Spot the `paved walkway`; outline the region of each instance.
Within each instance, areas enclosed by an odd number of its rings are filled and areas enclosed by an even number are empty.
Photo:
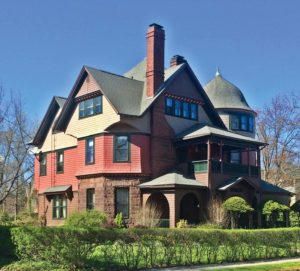
[[[257,261],[253,261],[245,263],[240,263],[218,264],[205,265],[188,267],[175,267],[169,268],[153,269],[149,269],[146,271],[179,271],[188,270],[186,271],[193,270],[222,270],[222,268],[232,268],[234,271],[234,268],[240,267],[255,266],[271,264],[294,262],[299,261],[299,269],[300,267],[300,258],[288,258],[286,259],[273,260]]]

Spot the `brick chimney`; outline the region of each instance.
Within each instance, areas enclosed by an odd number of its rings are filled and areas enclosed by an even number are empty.
[[[186,61],[183,56],[178,55],[174,55],[171,59],[170,63],[170,67],[176,66],[182,64],[182,63],[186,63]]]
[[[147,97],[153,97],[160,86],[164,81],[164,48],[165,32],[162,26],[154,23],[149,26],[147,33],[147,68],[146,72],[147,82]]]

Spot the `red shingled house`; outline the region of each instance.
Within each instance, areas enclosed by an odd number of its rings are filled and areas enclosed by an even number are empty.
[[[270,185],[260,179],[260,150],[266,145],[255,139],[255,113],[249,106],[240,90],[222,77],[219,73],[203,88],[187,62],[183,57],[176,55],[171,60],[170,66],[165,69],[164,56],[165,31],[161,25],[153,24],[148,27],[147,38],[147,57],[123,75],[119,75],[85,66],[81,70],[68,98],[54,97],[51,102],[32,143],[36,148],[35,171],[35,186],[38,196],[38,214],[46,219],[47,225],[60,225],[68,215],[77,210],[96,209],[105,212],[111,220],[121,211],[129,225],[136,224],[140,209],[154,202],[162,211],[162,220],[172,228],[179,219],[186,219],[191,223],[198,223],[205,212],[209,195],[219,195],[224,199],[236,194],[244,198],[253,206],[268,198],[275,198],[283,202],[288,202],[290,193],[275,186]]]

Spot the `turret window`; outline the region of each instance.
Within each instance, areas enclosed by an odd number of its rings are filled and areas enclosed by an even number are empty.
[[[194,120],[198,120],[198,108],[197,104],[179,100],[174,98],[166,97],[165,104],[165,113],[168,115],[184,118]]]
[[[233,130],[237,130],[254,133],[254,117],[250,115],[246,114],[233,114],[231,115],[230,116],[230,129]]]

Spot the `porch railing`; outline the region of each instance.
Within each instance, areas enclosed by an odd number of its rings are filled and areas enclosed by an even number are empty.
[[[249,176],[249,169],[248,165],[244,165],[225,162],[221,162],[216,160],[211,160],[211,172],[217,174],[221,174],[222,172],[222,166],[223,168],[223,174],[234,175],[240,175]],[[192,164],[192,171],[195,173],[200,173],[207,172],[208,170],[208,161],[206,160],[202,160],[198,161],[193,161]],[[257,177],[258,177],[259,172],[259,168],[256,166],[250,166],[250,176]]]

